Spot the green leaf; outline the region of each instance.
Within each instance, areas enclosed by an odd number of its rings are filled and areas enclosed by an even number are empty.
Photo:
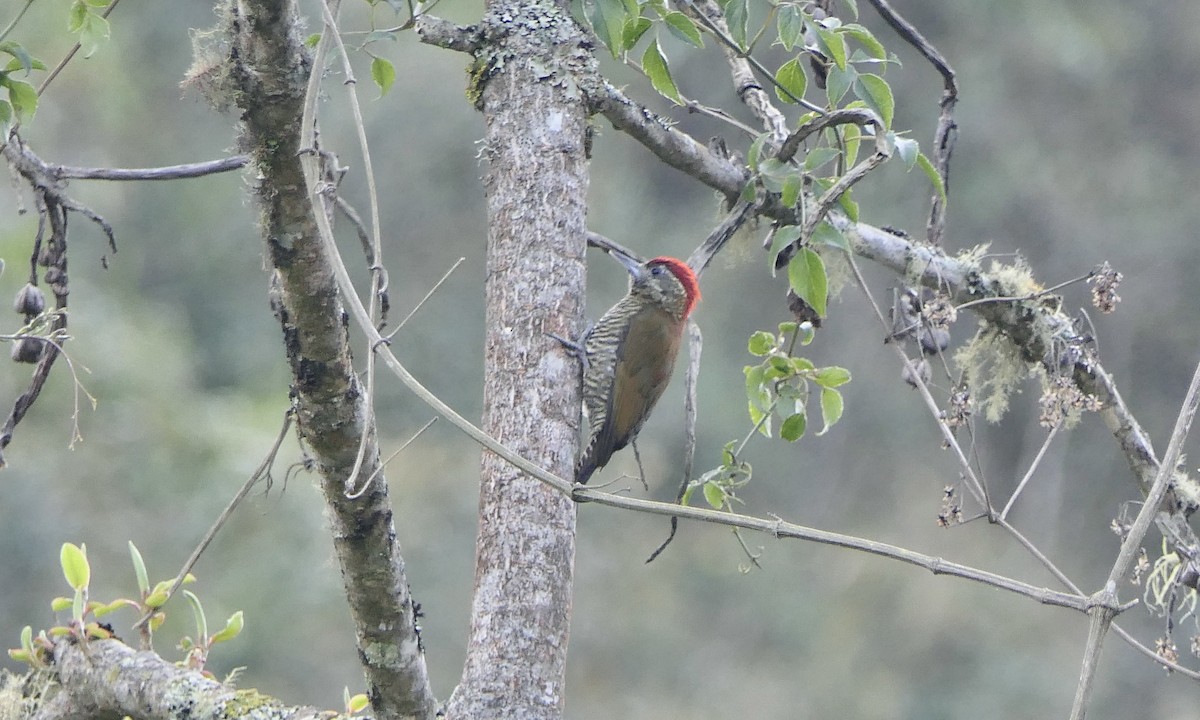
[[[370,70],[371,78],[380,90],[380,97],[386,94],[395,81],[396,73],[394,65],[387,59],[380,57],[374,57],[371,63]]]
[[[649,44],[642,57],[642,66],[649,77],[653,86],[659,93],[678,104],[682,105],[683,103],[675,84],[671,76],[667,62],[661,51],[658,41],[655,39],[653,43]]]
[[[804,30],[803,17],[799,8],[791,3],[780,7],[777,20],[778,39],[786,51],[791,52],[795,46],[803,46],[803,34]]]
[[[858,75],[853,85],[855,94],[879,115],[885,127],[890,127],[892,122],[894,109],[894,99],[890,88],[886,81],[880,76],[868,73],[863,73]]]
[[[845,149],[846,157],[846,167],[852,167],[856,162],[861,142],[862,132],[859,126],[853,124],[840,127],[842,143]]]
[[[148,608],[157,609],[166,603],[169,597],[165,588],[158,588],[150,593],[143,602]]]
[[[848,65],[845,69],[830,67],[826,80],[826,93],[831,106],[838,106],[853,83],[858,73],[852,65]]]
[[[757,185],[754,179],[752,178],[746,182],[740,194],[739,199],[749,203],[754,201],[757,196]]]
[[[837,366],[829,366],[818,371],[814,380],[820,385],[825,388],[832,388],[840,386],[850,382],[851,378],[850,372],[845,368]]]
[[[628,48],[634,47],[648,29],[653,25],[649,18],[639,17],[627,16],[622,32],[623,40],[623,47]]]
[[[17,63],[17,67],[22,68],[27,76],[34,67],[35,60],[20,44],[13,41],[5,41],[0,44],[0,52],[6,53],[13,56],[13,60]],[[10,69],[17,69],[11,67],[11,62]]]
[[[747,50],[748,0],[730,0],[725,7],[726,18],[731,37],[740,49]]]
[[[775,259],[782,250],[799,239],[801,232],[801,227],[793,225],[786,225],[788,226],[779,227],[774,230],[774,234],[768,256],[768,261],[769,269],[774,276],[775,271]]]
[[[11,126],[12,118],[12,107],[7,100],[0,100],[0,140],[7,138],[9,130]]]
[[[663,18],[670,32],[681,40],[689,43],[698,48],[704,47],[700,32],[693,21],[686,15],[677,11],[670,11]]]
[[[110,26],[108,20],[94,13],[88,13],[80,31],[79,41],[84,58],[90,58],[103,42],[107,41],[110,37]]]
[[[347,704],[347,709],[351,715],[366,710],[369,704],[369,696],[365,693],[360,693],[351,697]]]
[[[192,610],[197,629],[197,643],[204,643],[208,638],[208,633],[207,622],[205,614],[198,596],[188,590],[184,590],[183,593],[190,605]]]
[[[77,623],[82,621],[86,607],[86,602],[84,598],[84,592],[83,587],[75,590],[74,596],[72,600],[72,617]]]
[[[36,112],[39,98],[35,89],[30,83],[10,78],[6,79],[4,83],[8,88],[9,100],[19,122],[26,122],[32,120]]]
[[[61,612],[66,610],[71,607],[73,600],[70,598],[60,596],[53,599],[51,603],[52,612]]]
[[[819,49],[833,61],[834,67],[844,70],[847,66],[847,50],[843,36],[829,29],[818,23],[814,22],[809,26],[816,32]]]
[[[780,199],[782,204],[787,207],[794,207],[799,199],[803,184],[803,177],[798,171],[787,175],[782,186]]]
[[[897,154],[904,163],[907,170],[911,170],[917,162],[917,158],[919,154],[919,142],[913,139],[899,136],[889,133]]]
[[[878,59],[886,59],[887,55],[885,48],[868,29],[858,24],[847,24],[837,28],[836,32],[849,35],[859,42],[871,57]]]
[[[852,222],[859,222],[859,206],[852,198],[852,188],[845,191],[838,199],[839,204]]]
[[[804,164],[805,171],[813,172],[840,155],[840,149],[827,146],[819,146],[813,148],[806,153]]]
[[[99,606],[94,609],[93,614],[97,619],[117,610],[127,606],[130,602],[123,599],[118,599],[106,605],[101,603]]]
[[[69,586],[77,591],[86,588],[90,580],[90,567],[84,550],[71,543],[64,543],[60,551],[60,562],[66,580]]]
[[[794,442],[802,438],[806,430],[806,423],[807,421],[805,413],[795,413],[786,419],[782,424],[780,428],[780,437],[789,442]]]
[[[138,590],[142,593],[148,593],[150,588],[147,571],[141,554],[132,541],[128,543],[137,581]]]
[[[944,182],[931,160],[923,153],[918,153],[917,163],[925,173],[933,185],[943,205],[947,204],[947,199]]]
[[[609,49],[614,59],[619,57],[620,52],[625,48],[622,44],[622,33],[627,13],[621,0],[595,0],[592,14],[590,18],[592,26],[598,37]]]
[[[831,225],[828,220],[822,220],[814,229],[810,242],[819,245],[826,245],[846,252],[850,252],[850,244],[840,230]]]
[[[747,162],[748,166],[752,171],[757,172],[759,167],[759,162],[761,155],[762,147],[769,137],[769,133],[762,133],[753,141],[748,151],[747,158]]]
[[[68,20],[68,32],[72,33],[76,33],[81,31],[89,13],[86,5],[80,0],[76,0],[72,5],[69,11]]]
[[[792,374],[799,374],[813,371],[816,369],[811,360],[803,357],[791,357],[791,370]]]
[[[744,366],[744,373],[746,377],[745,387],[747,398],[752,407],[756,407],[764,411],[769,403],[769,398],[763,386],[766,368],[762,365]]]
[[[854,19],[858,19],[859,15],[857,3],[857,0],[845,0],[846,3],[851,12],[851,14]]]
[[[776,370],[780,378],[790,376],[794,370],[790,359],[781,355],[773,355],[768,360],[771,367]]]
[[[784,102],[794,104],[804,97],[807,83],[807,76],[797,56],[782,65],[775,75],[775,79],[778,84],[775,88],[776,95]]]
[[[844,407],[844,402],[841,393],[836,390],[829,388],[823,388],[821,392],[820,402],[824,427],[817,435],[820,436],[825,434],[842,416]]]
[[[771,333],[764,331],[757,331],[750,336],[748,344],[748,350],[750,354],[760,357],[768,355],[774,349],[775,343],[775,338]]]
[[[94,8],[105,8],[109,6],[111,0],[84,0],[88,5]]]
[[[827,278],[823,260],[812,248],[804,247],[790,261],[788,267],[789,282],[793,291],[813,308],[819,317],[825,317],[827,306]]]
[[[704,497],[711,507],[715,509],[721,509],[725,506],[726,494],[723,488],[712,482],[707,482],[703,487]]]
[[[233,639],[239,635],[243,628],[243,624],[244,620],[242,611],[237,611],[228,619],[224,628],[216,633],[211,639],[212,644]]]
[[[309,49],[315,49],[321,38],[321,33],[312,33],[306,37],[304,41],[304,45]]]
[[[762,410],[751,404],[749,408],[750,419],[753,426],[756,427],[759,433],[768,438],[772,437],[772,431],[771,418]]]
[[[374,42],[387,40],[396,41],[398,40],[398,32],[394,31],[376,30],[368,33],[362,42],[363,46]]]
[[[780,336],[785,337],[797,331],[798,327],[798,323],[794,321],[785,321],[778,324],[778,331]]]

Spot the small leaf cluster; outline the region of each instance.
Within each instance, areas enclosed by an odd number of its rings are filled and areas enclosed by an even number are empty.
[[[735,491],[749,482],[752,475],[752,467],[750,463],[738,460],[735,448],[738,444],[736,440],[725,444],[722,453],[722,464],[688,483],[681,501],[683,505],[688,505],[696,490],[700,489],[707,503],[714,509],[732,511],[732,503],[738,500]]]
[[[780,417],[779,437],[791,443],[803,437],[808,427],[807,404],[815,388],[818,393],[823,426],[818,435],[824,434],[842,417],[844,406],[843,398],[838,388],[851,380],[850,371],[840,366],[816,367],[810,360],[791,354],[796,344],[807,345],[813,340],[814,332],[810,323],[783,322],[779,326],[778,333],[759,331],[751,335],[748,345],[750,354],[763,359],[759,364],[744,366],[745,384],[750,418],[758,432],[767,437],[773,437],[773,417]]]
[[[0,142],[5,141],[14,123],[23,123],[31,120],[36,112],[38,104],[38,95],[33,85],[24,80],[18,79],[17,74],[27,78],[33,70],[46,70],[45,64],[33,56],[20,44],[10,40],[0,42],[0,52],[12,56],[0,72],[0,87],[5,90],[7,99],[0,99]]]
[[[865,71],[873,66],[885,67],[889,63],[899,63],[865,26],[855,23],[843,23],[836,15],[817,17],[805,10],[804,3],[789,2],[776,5],[773,12],[779,44],[788,52],[797,51],[797,55],[782,64],[775,75],[777,96],[785,103],[799,103],[807,89],[807,77],[801,60],[806,54],[823,67],[825,92],[828,107],[840,107],[848,92],[852,92],[858,103],[874,110],[886,127],[890,127],[894,112],[894,98],[890,88],[881,75]],[[851,2],[849,8],[852,17],[857,18],[857,7]],[[731,16],[731,30],[736,41],[739,36]],[[745,4],[747,0],[731,0],[730,5]]]
[[[585,13],[588,22],[603,45],[609,49],[614,59],[624,58],[652,28],[656,30],[641,56],[641,68],[657,92],[678,104],[685,104],[671,75],[667,58],[660,43],[659,32],[662,28],[683,42],[698,48],[704,46],[699,28],[688,15],[668,8],[665,0],[592,0]]]
[[[11,658],[41,668],[48,664],[55,639],[67,637],[82,644],[92,639],[108,639],[114,637],[111,627],[98,620],[119,608],[131,608],[141,617],[147,618],[142,631],[144,646],[149,647],[152,634],[167,617],[162,609],[168,599],[173,580],[164,580],[151,587],[142,555],[131,541],[129,547],[139,590],[138,599],[121,598],[105,603],[89,599],[91,572],[85,545],[63,544],[60,553],[60,566],[67,583],[74,593],[72,597],[57,597],[51,601],[51,609],[56,613],[71,611],[66,623],[39,632],[35,638],[31,626],[25,626],[22,631],[20,648],[7,650]],[[187,654],[182,664],[201,670],[211,645],[237,637],[242,628],[243,622],[241,610],[230,617],[221,631],[210,636],[199,599],[191,592],[185,591],[193,609],[197,624],[197,641],[185,637],[181,645]],[[196,579],[189,573],[182,579],[184,584],[191,584]]]
[[[68,31],[79,36],[77,40],[85,58],[91,57],[101,44],[110,39],[110,24],[100,11],[107,8],[110,4],[109,0],[75,0],[72,4],[69,12]]]

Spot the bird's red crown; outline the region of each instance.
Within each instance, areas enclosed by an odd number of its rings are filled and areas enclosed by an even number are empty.
[[[691,268],[684,262],[676,258],[662,256],[650,260],[648,264],[652,265],[657,264],[665,266],[681,283],[686,293],[686,301],[683,316],[687,317],[701,298],[697,277]]]

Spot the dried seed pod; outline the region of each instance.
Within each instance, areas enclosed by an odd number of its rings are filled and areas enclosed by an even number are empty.
[[[14,362],[35,364],[40,360],[44,343],[42,340],[33,338],[22,338],[14,341],[11,351],[11,358]]]
[[[932,368],[926,359],[922,358],[919,362],[914,363],[917,376],[916,378],[910,371],[910,366],[906,364],[902,370],[902,377],[904,381],[914,388],[918,387],[922,383],[928,383],[932,375]],[[917,381],[919,376],[920,382]]]
[[[15,297],[14,304],[14,309],[18,314],[22,314],[26,316],[35,316],[41,313],[45,308],[45,297],[43,292],[36,286],[28,283],[18,291]]]
[[[938,352],[943,351],[949,346],[950,340],[950,334],[948,330],[938,327],[921,327],[918,336],[923,352],[928,355],[936,355]]]

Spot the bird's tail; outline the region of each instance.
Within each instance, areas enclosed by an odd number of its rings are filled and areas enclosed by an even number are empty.
[[[576,484],[586,484],[595,471],[607,464],[613,453],[610,444],[601,442],[602,438],[597,434],[590,442],[576,467],[575,480]]]

